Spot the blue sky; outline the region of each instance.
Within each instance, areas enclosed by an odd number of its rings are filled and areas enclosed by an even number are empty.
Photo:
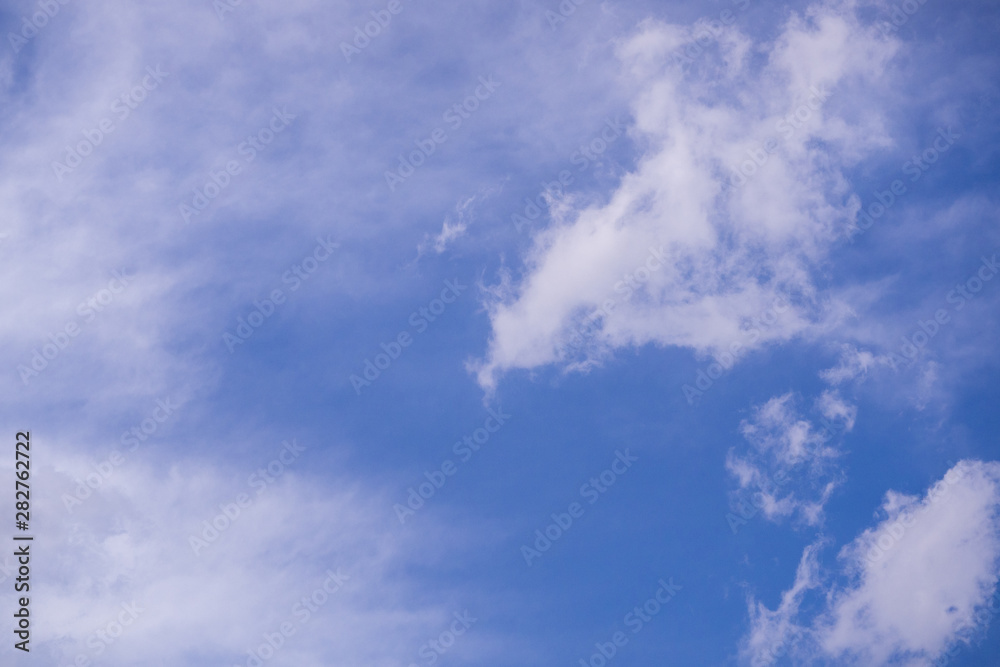
[[[988,2],[881,1],[519,2],[149,2],[138,5],[33,1],[0,3],[0,178],[5,425],[33,433],[32,653],[0,645],[6,665],[491,665],[991,665],[1000,653],[1000,459],[996,440],[1000,273],[997,8]],[[13,557],[0,561],[4,600],[12,606]]]

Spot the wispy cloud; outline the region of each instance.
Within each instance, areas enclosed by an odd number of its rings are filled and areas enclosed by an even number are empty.
[[[740,429],[749,446],[730,449],[726,462],[727,469],[737,482],[737,509],[742,515],[730,514],[729,521],[733,529],[746,522],[748,510],[739,506],[747,504],[746,494],[750,494],[750,503],[759,507],[767,519],[774,521],[793,516],[804,525],[817,526],[823,522],[824,508],[843,476],[839,460],[843,453],[839,446],[840,437],[853,428],[856,409],[832,392],[824,392],[816,402],[816,407],[824,419],[820,426],[802,417],[795,408],[796,397],[790,392],[771,399],[754,410],[752,418],[742,422]]]

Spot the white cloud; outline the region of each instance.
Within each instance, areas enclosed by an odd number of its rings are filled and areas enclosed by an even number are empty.
[[[467,223],[460,218],[456,222],[447,217],[442,225],[441,232],[431,240],[430,245],[436,253],[441,254],[452,241],[463,236],[467,229]],[[417,251],[421,252],[428,246],[425,244],[421,244]]]
[[[743,434],[757,449],[772,454],[778,463],[791,466],[800,462],[822,441],[818,434],[814,432],[809,422],[798,418],[791,405],[793,398],[791,393],[773,398],[755,411],[754,421],[745,422],[740,426]]]
[[[526,259],[526,276],[489,304],[493,331],[486,357],[472,367],[488,390],[506,370],[569,361],[563,343],[585,316],[594,319],[588,352],[654,343],[717,353],[744,339],[747,323],[783,297],[794,305],[753,344],[789,339],[845,311],[816,292],[809,274],[852,215],[842,169],[889,141],[876,113],[855,101],[869,99],[866,93],[885,83],[879,77],[896,46],[857,21],[852,3],[831,1],[814,5],[804,17],[792,16],[774,43],[753,44],[733,28],[725,29],[715,47],[701,57],[688,78],[669,55],[693,39],[692,29],[648,21],[619,50],[627,85],[634,87],[632,139],[646,148],[634,171],[625,175],[606,203],[579,208],[569,201],[554,213],[552,227],[539,233]],[[751,159],[769,139],[778,145],[759,168]],[[753,175],[736,187],[727,186],[742,166]],[[758,50],[766,55],[764,66],[750,55]],[[850,97],[851,105],[837,103],[838,96]],[[652,253],[661,260],[646,263]]]
[[[434,236],[427,234],[418,246],[418,258],[430,250],[438,254],[443,253],[452,242],[465,235],[469,226],[475,219],[475,211],[485,200],[501,192],[502,185],[481,189],[476,195],[460,200],[455,206],[453,212],[444,219],[440,233]]]
[[[798,615],[805,593],[819,586],[821,579],[818,561],[818,553],[822,543],[817,543],[805,548],[797,569],[794,585],[782,594],[781,601],[777,609],[772,611],[751,596],[748,602],[750,619],[752,629],[744,641],[743,654],[753,667],[762,667],[770,664],[787,653],[790,647],[799,643],[804,635],[803,629],[796,624],[795,619]]]
[[[318,70],[311,82],[287,76],[289,54],[271,52],[282,40],[273,33],[267,41],[240,33],[235,21],[219,22],[210,3],[150,3],[139,9],[72,2],[17,55],[20,69],[16,86],[7,85],[11,50],[6,41],[0,69],[0,94],[8,147],[0,158],[0,205],[5,210],[1,295],[9,315],[0,330],[8,371],[0,385],[12,400],[22,400],[31,411],[55,401],[82,402],[88,419],[160,394],[178,392],[184,383],[211,388],[217,376],[221,336],[235,310],[272,289],[275,278],[259,259],[271,260],[277,273],[310,248],[318,216],[300,215],[295,194],[305,182],[296,160],[277,149],[295,147],[292,127],[249,164],[237,155],[236,145],[268,123],[275,105],[288,105],[292,113],[302,112],[302,90],[342,91],[335,82],[320,83]],[[228,161],[239,158],[244,166],[192,225],[185,225],[177,208]],[[82,332],[26,387],[17,366],[31,367],[32,356],[70,323],[81,325]],[[92,321],[82,322],[76,306],[107,286],[114,269],[135,275],[133,283]],[[85,153],[82,162],[59,180],[52,163],[65,162],[69,145]],[[306,24],[304,3],[294,3],[274,25]],[[285,232],[260,242],[266,228],[260,221],[278,213]],[[234,60],[224,51],[239,40],[257,55]],[[167,73],[153,90],[140,87],[149,67]],[[133,110],[115,99],[134,89],[141,102],[128,98]],[[236,220],[243,225],[238,235],[225,227]],[[104,137],[96,130],[102,122],[114,129]],[[232,262],[231,251],[243,254],[240,262]],[[264,6],[252,10],[274,15]],[[180,40],[191,48],[175,49]]]
[[[881,665],[886,664],[929,665],[951,647],[974,636],[984,615],[976,616],[994,593],[1000,572],[1000,462],[963,461],[957,464],[921,498],[889,491],[881,508],[884,519],[849,543],[838,554],[846,584],[824,584],[815,574],[813,546],[806,550],[793,588],[786,592],[778,609],[773,612],[750,600],[751,629],[744,643],[744,657],[752,665],[769,664],[768,650],[781,645],[802,663],[824,658],[843,664]],[[812,619],[804,619],[798,604],[806,590],[815,589],[824,595],[824,606]]]
[[[853,429],[856,408],[828,391],[815,403],[827,422],[819,428],[799,414],[795,407],[795,396],[790,392],[771,399],[754,410],[753,417],[741,423],[741,431],[749,446],[741,450],[734,448],[727,455],[726,468],[736,479],[740,493],[735,496],[745,502],[744,493],[751,492],[766,518],[774,521],[793,515],[808,526],[822,524],[824,508],[842,475],[837,462],[840,452],[832,441],[835,436]]]
[[[480,539],[470,527],[455,531],[442,527],[431,514],[422,517],[418,528],[400,527],[391,511],[392,499],[380,490],[342,476],[308,474],[322,452],[307,450],[261,489],[262,475],[249,484],[248,475],[277,458],[282,446],[276,443],[270,456],[221,466],[206,459],[190,459],[157,465],[150,459],[130,460],[115,469],[97,490],[68,513],[62,495],[72,493],[89,471],[73,449],[57,442],[46,443],[58,467],[33,466],[33,508],[38,515],[33,558],[32,605],[32,652],[46,657],[45,664],[72,664],[79,654],[103,665],[146,665],[156,655],[156,664],[246,664],[248,649],[256,649],[287,620],[296,629],[267,665],[396,665],[416,660],[419,646],[449,627],[452,614],[469,608],[474,617],[483,608],[456,590],[436,582],[430,595],[425,589],[431,582],[411,573],[460,554]],[[349,577],[337,591],[318,596],[308,617],[294,605],[323,587],[328,571]],[[475,654],[490,632],[478,626],[455,646],[455,653]],[[114,624],[123,607],[134,602],[141,611],[120,635]],[[233,509],[242,493],[250,498],[249,506]],[[206,540],[195,555],[190,536]],[[10,661],[13,648],[8,641],[0,651]],[[217,535],[206,533],[205,522],[216,525]]]
[[[828,390],[823,392],[817,402],[817,408],[828,421],[842,421],[848,431],[853,428],[857,414],[857,406],[850,404],[843,400],[837,392]]]
[[[880,357],[876,357],[872,352],[865,350],[860,350],[851,345],[843,345],[840,358],[836,366],[820,372],[820,377],[829,384],[838,385],[858,377],[865,377],[870,369],[878,363],[887,363]]]

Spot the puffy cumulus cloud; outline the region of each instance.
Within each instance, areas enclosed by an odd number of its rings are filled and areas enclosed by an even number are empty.
[[[32,494],[35,541],[32,546],[32,654],[44,656],[39,664],[166,665],[254,665],[249,649],[263,656],[267,665],[399,665],[417,661],[419,647],[451,627],[454,613],[468,612],[476,619],[482,606],[449,588],[414,575],[470,547],[471,533],[446,531],[430,515],[422,518],[419,531],[400,527],[391,512],[392,499],[378,490],[335,474],[319,480],[307,473],[312,457],[321,456],[301,442],[290,442],[291,450],[276,442],[269,456],[222,467],[195,458],[157,466],[152,460],[125,462],[86,496],[67,511],[65,497],[74,494],[89,471],[66,443],[50,443],[56,467],[35,461]],[[475,655],[491,633],[475,627],[449,653]],[[0,661],[12,665],[14,648],[6,641]],[[269,659],[268,638],[281,647]],[[13,475],[8,463],[2,474]]]
[[[882,507],[886,518],[876,527],[866,531],[842,550],[841,557],[857,578],[856,584],[834,596],[829,615],[819,626],[819,638],[824,651],[831,655],[856,657],[862,662],[881,664],[891,658],[911,657],[918,662],[940,655],[964,630],[975,626],[975,610],[989,598],[996,585],[1000,560],[1000,464],[962,461],[929,490],[923,499],[889,492]]]
[[[750,501],[761,510],[765,518],[776,521],[792,515],[808,526],[822,523],[824,507],[842,477],[837,461],[841,452],[833,443],[834,437],[853,429],[856,408],[832,392],[825,392],[815,403],[823,418],[818,426],[801,415],[796,408],[794,395],[790,392],[773,398],[755,409],[752,418],[741,423],[741,431],[749,445],[741,450],[731,449],[727,456],[726,467],[737,483],[739,489],[733,498],[744,518],[756,513],[744,506]],[[732,514],[729,521],[740,521]],[[745,499],[748,492],[753,500]]]
[[[471,365],[483,387],[492,390],[503,371],[557,363],[580,368],[579,356],[595,359],[618,347],[650,343],[684,346],[718,355],[742,340],[751,320],[784,298],[794,305],[753,344],[788,339],[847,312],[815,290],[810,273],[857,211],[842,171],[890,141],[868,94],[885,85],[881,76],[897,45],[857,19],[854,3],[830,0],[791,17],[774,41],[758,45],[733,27],[715,28],[719,38],[691,64],[676,56],[701,33],[695,28],[648,21],[618,47],[625,81],[633,93],[631,137],[643,154],[606,200],[596,204],[568,197],[554,209],[550,228],[539,232],[526,256],[524,277],[488,293],[492,334],[485,357]]]
[[[804,664],[825,659],[841,664],[883,665],[888,664],[929,665],[956,646],[975,637],[994,614],[986,608],[995,592],[1000,572],[1000,462],[962,461],[957,464],[921,498],[892,492],[887,493],[881,511],[883,519],[840,550],[839,557],[846,584],[828,584],[815,568],[815,546],[806,550],[795,583],[774,612],[750,599],[751,628],[744,642],[744,659],[751,665],[771,664],[775,656],[788,653]],[[804,618],[799,604],[810,590],[822,595],[823,603],[811,619]]]

